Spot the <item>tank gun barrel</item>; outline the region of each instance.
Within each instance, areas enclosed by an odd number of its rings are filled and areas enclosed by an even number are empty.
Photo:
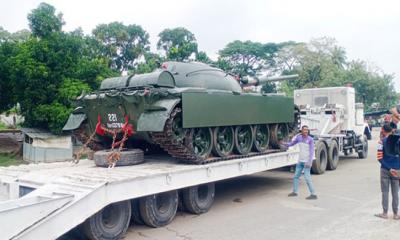
[[[240,82],[242,86],[242,87],[251,86],[257,86],[263,84],[263,83],[281,81],[292,80],[298,78],[298,75],[296,74],[292,74],[294,75],[285,75],[273,77],[264,77],[266,76],[260,77],[246,77],[241,79]]]

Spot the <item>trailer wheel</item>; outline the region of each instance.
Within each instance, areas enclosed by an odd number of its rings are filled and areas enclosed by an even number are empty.
[[[358,157],[361,159],[365,159],[367,157],[368,153],[368,141],[366,136],[364,135],[361,140],[362,144],[362,148],[358,151]]]
[[[316,145],[316,152],[315,150],[316,158],[314,162],[313,161],[312,167],[311,169],[314,174],[322,174],[325,172],[327,165],[327,150],[325,144],[321,141],[317,141],[315,147]]]
[[[83,229],[84,233],[89,239],[94,240],[103,240],[120,239],[125,233],[128,229],[131,217],[131,204],[129,200],[111,204],[107,206],[86,220],[83,224]]]
[[[131,219],[134,223],[142,225],[144,225],[144,222],[140,214],[139,205],[139,199],[132,199],[131,202],[132,215]]]
[[[144,154],[142,150],[138,149],[124,149],[126,150],[121,150],[120,154],[120,159],[117,161],[115,166],[126,166],[139,164],[144,162]],[[108,167],[109,165],[108,156],[110,155],[111,151],[112,150],[104,150],[100,151],[96,151],[94,155],[94,159],[96,166],[103,167]]]
[[[161,227],[166,225],[171,222],[175,215],[177,211],[178,203],[178,193],[177,189],[172,191],[166,192],[143,197],[139,200],[139,204],[140,214],[145,224],[151,227]]]
[[[332,141],[329,147],[328,152],[328,160],[327,169],[330,170],[334,170],[337,168],[339,161],[339,151],[338,144],[336,141]]]
[[[186,210],[191,213],[194,214],[201,214],[207,212],[211,207],[214,201],[215,193],[215,184],[213,183],[206,183],[208,184],[204,184],[191,187],[182,190],[183,203]]]

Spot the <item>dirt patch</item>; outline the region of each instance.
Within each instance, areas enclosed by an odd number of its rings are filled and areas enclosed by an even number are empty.
[[[23,138],[21,133],[0,133],[0,153],[15,154],[21,155],[22,153],[21,148],[22,150],[22,138]]]

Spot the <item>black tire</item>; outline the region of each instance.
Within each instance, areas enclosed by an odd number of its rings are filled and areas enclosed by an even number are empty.
[[[125,166],[136,165],[144,162],[144,154],[142,150],[138,149],[126,149],[128,150],[123,150],[119,153],[121,153],[120,159],[117,161],[115,166]],[[112,151],[108,150],[101,150],[103,151],[98,151],[94,153],[94,159],[96,166],[103,167],[109,167],[108,157]]]
[[[328,158],[327,154],[328,155],[327,151],[326,146],[322,141],[317,141],[315,145],[316,152],[315,150],[316,157],[315,161],[313,161],[312,167],[311,169],[313,174],[323,174],[325,171],[327,166]]]
[[[360,159],[364,159],[367,158],[368,152],[368,141],[366,136],[365,135],[361,137],[362,147],[359,151],[358,149],[358,156]]]
[[[131,202],[131,206],[132,212],[131,221],[132,221],[137,224],[142,225],[144,225],[144,222],[140,214],[139,205],[139,199],[132,199]]]
[[[204,184],[191,187],[182,190],[182,201],[184,206],[187,211],[193,214],[201,214],[207,212],[211,207],[214,201],[215,193],[215,184],[213,183],[206,183],[208,184]]]
[[[178,190],[173,190],[173,191],[156,194],[140,198],[139,203],[140,214],[145,224],[151,227],[161,227],[166,225],[171,222],[174,217],[175,217],[178,206]]]
[[[108,240],[121,239],[127,230],[128,229],[131,217],[131,204],[129,200],[111,204],[107,206],[94,215],[87,219],[82,225],[84,233],[88,239],[95,240]]]
[[[328,158],[327,169],[330,170],[334,170],[337,168],[339,161],[339,150],[338,143],[334,140],[333,140],[330,145],[328,151]]]

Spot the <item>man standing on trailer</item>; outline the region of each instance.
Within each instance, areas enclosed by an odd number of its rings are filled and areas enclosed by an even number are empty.
[[[304,177],[311,195],[307,197],[308,200],[317,199],[313,185],[310,172],[314,157],[314,142],[313,138],[309,136],[309,130],[308,126],[304,125],[301,129],[301,133],[294,137],[290,143],[284,144],[288,147],[298,144],[300,148],[300,152],[299,161],[296,165],[295,173],[293,181],[293,192],[288,195],[290,197],[298,196],[298,192],[299,178],[304,170]]]

